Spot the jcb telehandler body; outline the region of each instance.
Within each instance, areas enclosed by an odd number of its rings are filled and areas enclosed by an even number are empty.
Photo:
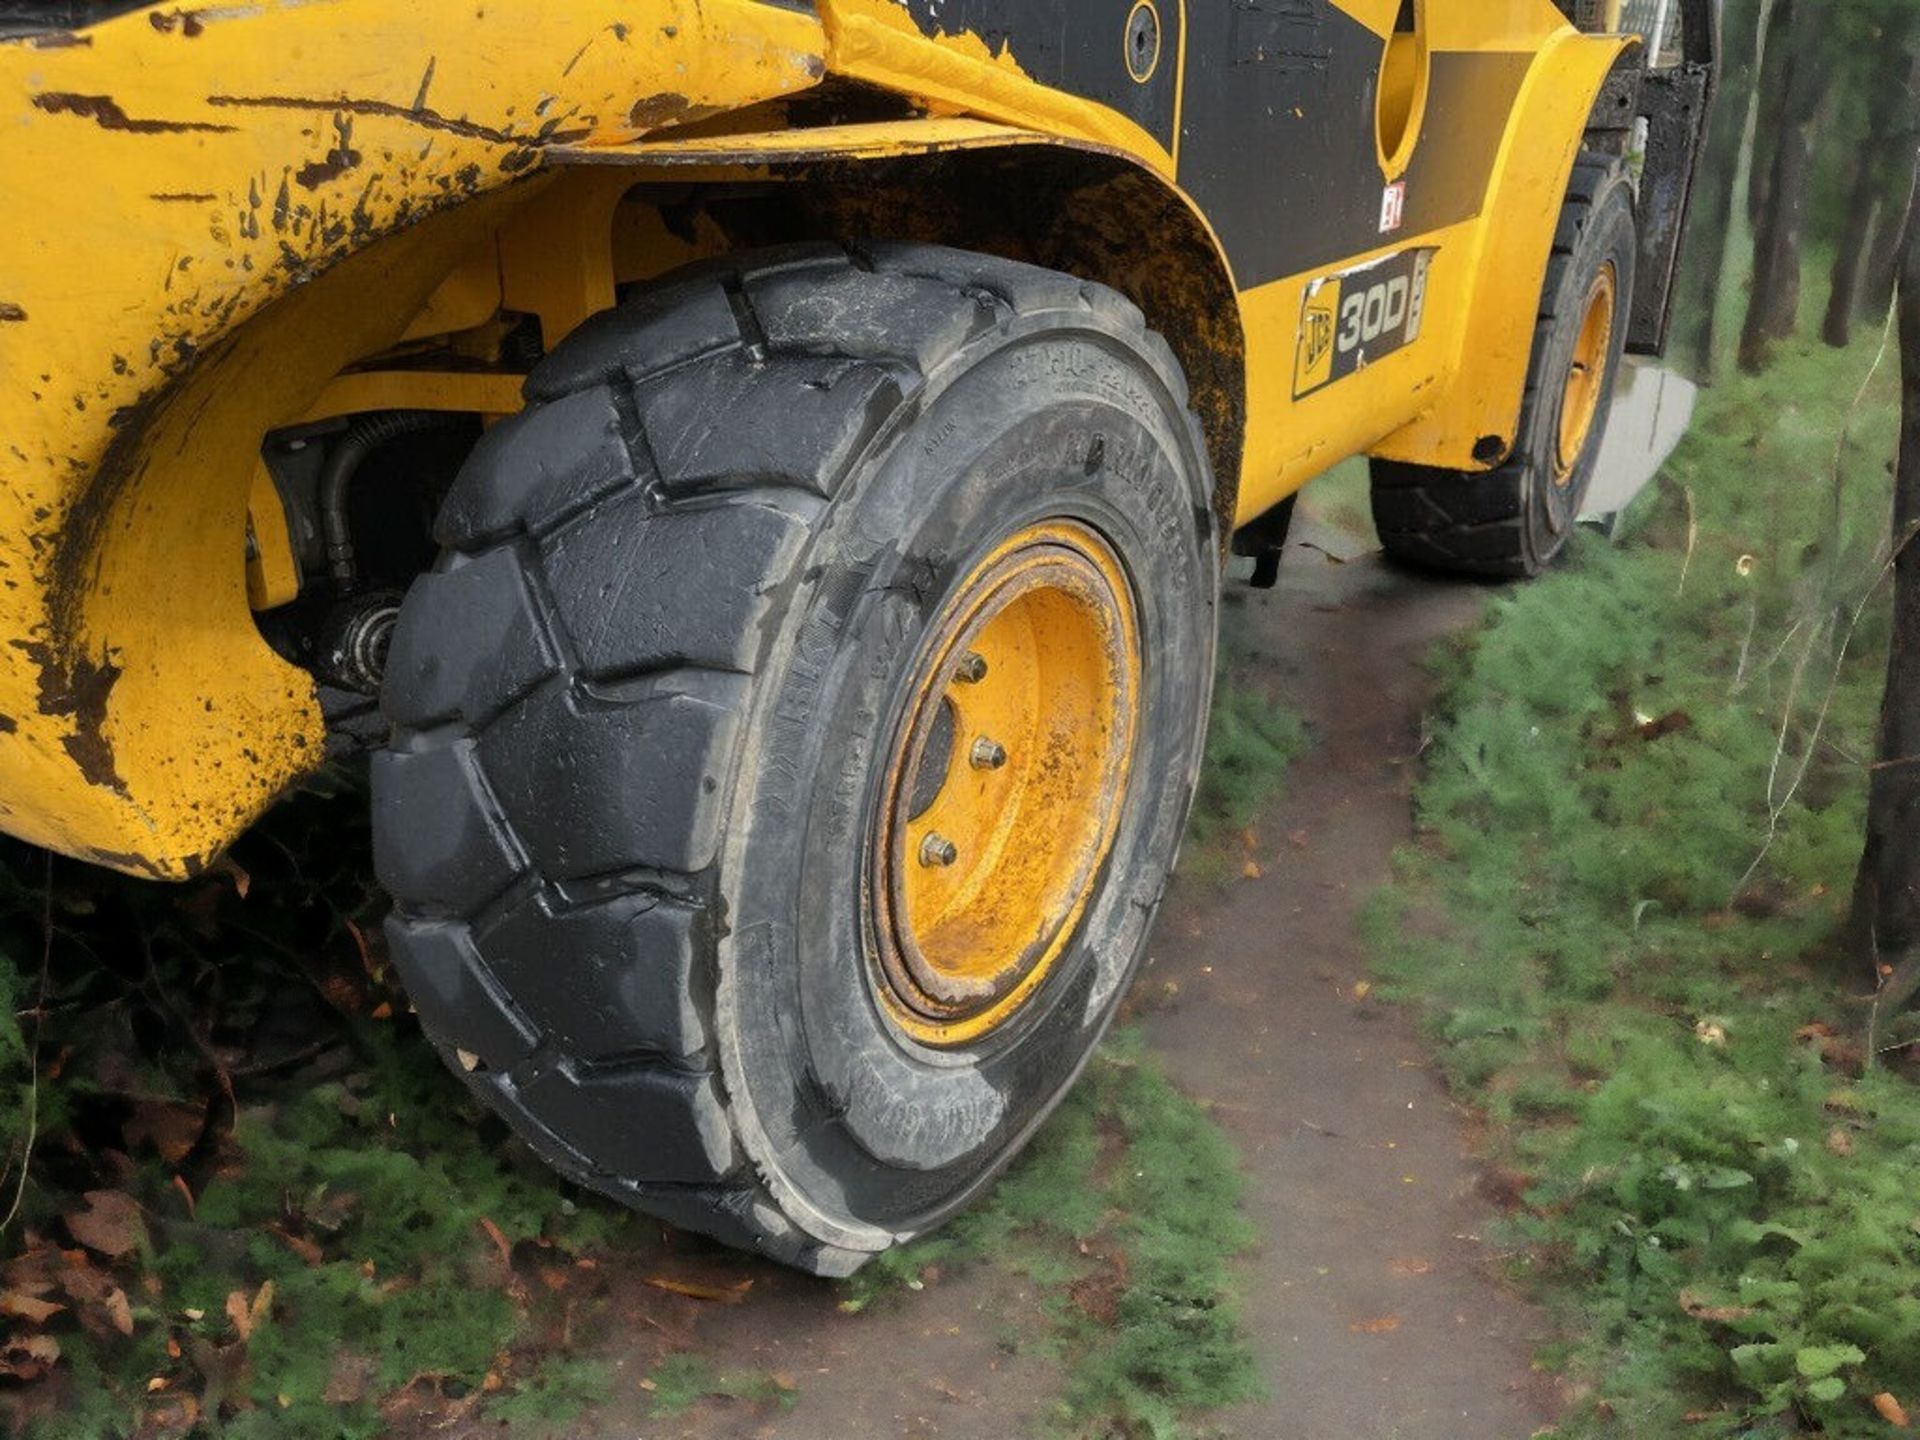
[[[398,908],[387,932],[427,1028],[465,1079],[564,1171],[661,1214],[818,1270],[841,1270],[952,1212],[1005,1162],[1075,1075],[1131,974],[1174,859],[1203,735],[1222,537],[1268,561],[1292,493],[1344,457],[1371,455],[1381,537],[1402,559],[1489,575],[1531,574],[1559,550],[1592,464],[1622,347],[1657,353],[1715,57],[1710,0],[1650,5],[1644,41],[1617,3],[1571,18],[1550,0],[411,0],[263,0],[207,7],[44,0],[0,12],[0,185],[12,222],[0,236],[0,828],[138,875],[190,877],[330,751],[373,749],[377,864]]]

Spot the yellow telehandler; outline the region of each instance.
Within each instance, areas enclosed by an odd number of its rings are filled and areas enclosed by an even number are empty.
[[[15,0],[0,10],[0,435],[0,829],[74,857],[161,880],[196,875],[285,790],[335,754],[370,754],[376,868],[395,904],[386,935],[424,1026],[457,1074],[566,1175],[673,1221],[820,1273],[843,1273],[961,1208],[1005,1164],[1074,1079],[1128,986],[1171,872],[1202,753],[1222,566],[1231,547],[1269,584],[1295,491],[1344,457],[1369,455],[1381,541],[1401,561],[1495,578],[1533,575],[1563,547],[1594,464],[1623,350],[1658,353],[1717,56],[1714,0],[1557,5],[1553,0],[485,0]]]

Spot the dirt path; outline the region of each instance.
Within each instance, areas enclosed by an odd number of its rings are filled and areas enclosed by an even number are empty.
[[[1250,1181],[1246,1206],[1263,1243],[1243,1264],[1246,1322],[1272,1399],[1219,1417],[1218,1428],[1246,1440],[1522,1440],[1551,1418],[1551,1390],[1528,1366],[1539,1319],[1493,1281],[1479,1231],[1493,1212],[1468,1153],[1467,1122],[1451,1108],[1405,1015],[1354,995],[1366,965],[1355,917],[1409,831],[1408,779],[1430,683],[1421,663],[1435,641],[1476,614],[1478,593],[1399,577],[1365,554],[1338,565],[1324,552],[1356,548],[1308,524],[1274,593],[1234,588],[1230,616],[1248,683],[1266,685],[1310,720],[1319,743],[1295,769],[1284,800],[1255,826],[1261,879],[1238,881],[1227,894],[1180,889],[1161,922],[1146,990],[1176,996],[1148,1017],[1148,1034],[1182,1088],[1208,1103],[1242,1152]],[[940,1281],[875,1314],[842,1314],[831,1286],[695,1249],[678,1273],[753,1286],[742,1304],[721,1305],[642,1290],[619,1302],[604,1345],[617,1364],[614,1396],[576,1434],[694,1440],[1012,1440],[1033,1433],[1059,1382],[1050,1362],[1014,1333],[1034,1300],[988,1265]],[[691,1345],[720,1373],[775,1374],[795,1392],[790,1406],[707,1400],[670,1419],[653,1418],[639,1383],[664,1350]]]
[[[1319,743],[1294,769],[1283,801],[1255,827],[1262,878],[1237,885],[1223,900],[1183,895],[1161,923],[1153,976],[1179,985],[1177,1005],[1152,1017],[1148,1034],[1182,1088],[1206,1101],[1239,1147],[1250,1179],[1247,1207],[1265,1242],[1246,1272],[1246,1315],[1272,1399],[1224,1418],[1229,1432],[1278,1440],[1500,1440],[1528,1436],[1553,1417],[1551,1387],[1529,1368],[1540,1319],[1491,1280],[1479,1232],[1492,1213],[1465,1132],[1405,1013],[1355,996],[1367,962],[1356,921],[1366,898],[1388,879],[1391,851],[1409,836],[1409,787],[1429,681],[1423,662],[1437,640],[1473,619],[1482,597],[1470,588],[1421,584],[1363,555],[1341,566],[1305,548],[1291,553],[1276,592],[1241,592],[1244,666],[1274,676],[1280,693],[1309,720]]]

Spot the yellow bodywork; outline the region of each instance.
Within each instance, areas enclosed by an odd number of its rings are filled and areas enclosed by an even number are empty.
[[[298,586],[260,439],[278,426],[391,406],[500,414],[518,407],[518,377],[499,369],[416,370],[377,361],[426,336],[483,336],[502,311],[537,315],[547,346],[613,299],[614,285],[702,254],[714,238],[665,225],[644,189],[814,175],[822,161],[891,166],[903,231],[985,249],[991,242],[898,185],[899,166],[967,155],[1079,154],[1096,175],[1071,212],[1082,231],[1159,215],[1185,248],[1098,275],[1133,292],[1193,376],[1229,519],[1244,523],[1354,452],[1467,467],[1487,437],[1511,440],[1551,229],[1593,97],[1629,41],[1576,34],[1547,0],[1428,0],[1430,46],[1532,57],[1479,217],[1436,235],[1396,235],[1379,252],[1438,245],[1422,338],[1339,385],[1294,399],[1295,337],[1310,274],[1240,291],[1205,219],[1181,192],[1179,156],[1123,115],[1032,81],[1012,55],[967,34],[924,37],[895,0],[819,0],[815,14],[755,0],[571,0],[479,6],[434,0],[256,0],[217,8],[148,7],[69,34],[0,42],[0,182],[15,221],[0,236],[0,631],[0,827],[31,841],[120,869],[172,878],[195,873],[321,756],[325,735],[311,677],[267,648],[251,618]],[[784,101],[848,83],[907,98],[912,118],[802,126]],[[1338,0],[1385,43],[1400,0]]]

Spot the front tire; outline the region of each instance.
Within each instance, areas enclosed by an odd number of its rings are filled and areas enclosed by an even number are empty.
[[[1141,956],[1196,782],[1212,667],[1218,540],[1204,449],[1173,357],[1125,299],[1067,276],[934,246],[769,251],[668,279],[570,336],[528,379],[528,409],[490,430],[457,480],[436,529],[446,553],[406,598],[383,697],[395,734],[375,764],[376,864],[397,905],[387,933],[424,1026],[458,1074],[564,1174],[663,1218],[819,1273],[841,1273],[950,1216],[1002,1168],[1067,1089],[1109,1021]]]

